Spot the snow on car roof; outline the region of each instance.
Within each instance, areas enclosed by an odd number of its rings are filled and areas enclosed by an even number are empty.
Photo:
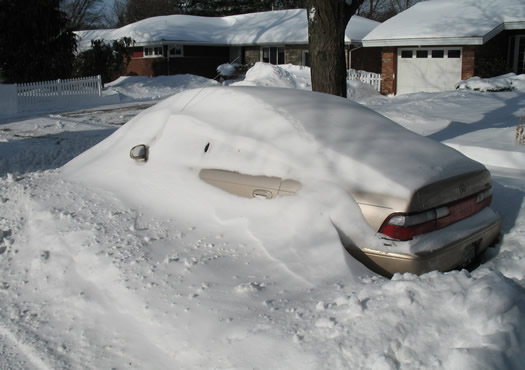
[[[363,38],[363,45],[368,46],[378,46],[441,45],[482,44],[499,32],[504,29],[525,28],[525,5],[523,0],[500,0],[496,2],[489,0],[431,0],[418,3],[381,24]]]
[[[91,40],[100,39],[109,41],[127,37],[133,38],[137,45],[166,42],[198,43],[203,44],[228,45],[271,44],[281,43],[294,44],[308,44],[308,27],[305,9],[284,10],[263,12],[221,17],[208,17],[184,15],[173,15],[148,18],[122,27],[117,29],[81,31],[76,32],[79,37],[79,50],[84,50],[90,47]],[[358,41],[379,24],[378,22],[354,15],[346,28],[346,42]]]
[[[389,194],[406,199],[421,186],[451,176],[484,168],[478,163],[470,160],[455,150],[411,132],[384,117],[350,100],[319,93],[290,89],[251,87],[207,87],[183,92],[165,100],[134,118],[110,137],[68,164],[71,172],[84,172],[83,167],[90,167],[89,176],[94,172],[131,171],[136,164],[127,156],[131,147],[138,144],[147,144],[150,148],[150,160],[146,165],[161,171],[172,171],[176,168],[212,168],[230,170],[249,174],[292,178],[304,183],[315,181],[329,181],[354,190]],[[202,150],[209,144],[209,151]]]

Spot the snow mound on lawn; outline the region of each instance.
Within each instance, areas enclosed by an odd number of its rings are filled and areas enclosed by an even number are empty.
[[[222,64],[217,67],[217,72],[222,76],[227,77],[231,76],[236,72],[236,68],[240,66],[237,64],[223,63],[225,64]]]
[[[268,87],[291,88],[305,90],[312,90],[311,75],[310,67],[289,64],[283,65],[274,65],[266,63],[257,62],[253,67],[249,69],[244,80],[232,84],[232,86],[261,86]],[[364,102],[373,98],[378,98],[382,96],[369,84],[363,83],[359,81],[355,81],[347,80],[347,96],[352,99],[360,102]]]
[[[253,67],[249,69],[244,80],[233,84],[235,86],[260,86],[286,88],[293,88],[307,90],[311,90],[310,67],[298,66],[290,64],[284,65],[274,65],[266,63],[256,62]]]
[[[514,73],[510,73],[492,78],[485,78],[475,77],[459,82],[456,86],[457,89],[466,89],[480,91],[490,91],[494,92],[501,91],[509,91],[513,90],[525,92],[525,74],[517,75]]]
[[[371,85],[360,81],[348,80],[347,83],[347,97],[357,101],[363,103],[372,99],[378,98],[382,98],[382,95]]]
[[[219,84],[218,82],[204,77],[187,74],[180,74],[182,75],[150,77],[138,76],[123,76],[112,82],[105,84],[105,87],[120,94],[121,102],[127,102],[163,99],[182,91],[189,89],[210,86],[215,86]]]

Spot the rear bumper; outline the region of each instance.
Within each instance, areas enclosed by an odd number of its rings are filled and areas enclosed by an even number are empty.
[[[397,272],[403,273],[408,272],[416,274],[420,274],[435,270],[443,272],[469,264],[473,259],[482,253],[497,240],[500,232],[501,218],[499,218],[495,221],[468,236],[448,244],[431,252],[428,252],[415,255],[400,253],[393,253],[380,251],[364,248],[358,248],[354,246],[344,246],[350,255],[362,263],[370,269],[384,276],[390,277]]]

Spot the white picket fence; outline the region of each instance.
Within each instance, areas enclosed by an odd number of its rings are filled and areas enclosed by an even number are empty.
[[[371,72],[361,71],[350,69],[348,72],[348,80],[360,81],[364,83],[372,85],[376,90],[376,91],[380,92],[381,84],[381,74],[373,73]]]
[[[18,105],[20,111],[27,111],[37,109],[38,106],[56,106],[81,100],[88,97],[97,96],[102,96],[102,85],[101,76],[95,76],[82,78],[26,83],[16,85]]]

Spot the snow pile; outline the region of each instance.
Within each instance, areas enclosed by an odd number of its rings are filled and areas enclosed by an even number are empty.
[[[290,64],[280,65],[274,65],[266,63],[258,62],[247,71],[245,80],[231,84],[234,86],[262,86],[269,87],[292,88],[304,90],[312,90],[310,67],[302,66],[298,66]],[[381,96],[371,85],[357,81],[347,81],[347,96],[352,99],[360,102],[364,102]]]
[[[231,76],[235,73],[236,69],[237,66],[229,63],[224,63],[226,64],[222,64],[217,67],[217,72],[221,75],[227,77]]]
[[[32,174],[13,181],[0,179],[3,246],[0,263],[2,277],[0,310],[2,342],[0,363],[6,367],[74,368],[88,365],[98,368],[243,368],[361,369],[396,368],[442,369],[519,368],[523,362],[525,313],[523,287],[495,270],[491,263],[475,272],[430,273],[420,277],[408,274],[394,276],[392,280],[381,278],[355,266],[338,280],[311,285],[292,274],[284,262],[267,254],[266,247],[245,232],[242,218],[225,223],[203,213],[199,219],[191,217],[191,208],[180,208],[168,218],[162,214],[172,203],[154,211],[146,206],[148,199],[129,200],[119,195],[62,180],[56,171]],[[523,248],[516,228],[515,244],[493,262],[515,264],[516,279],[523,279]],[[295,243],[318,247],[321,256],[332,248],[324,235],[314,239],[300,238],[312,226],[326,231],[330,225],[314,225],[296,231],[299,238],[280,246],[284,252]],[[302,210],[294,209],[296,219]]]
[[[377,98],[381,98],[382,96],[372,85],[359,81],[347,80],[347,97],[362,103]]]
[[[141,199],[140,207],[150,208],[155,212],[162,209],[164,217],[175,218],[182,209],[187,219],[202,219],[203,215],[211,215],[224,223],[239,225],[259,240],[269,255],[282,263],[298,279],[305,282],[321,281],[345,274],[347,270],[337,232],[331,225],[329,209],[344,209],[345,223],[359,227],[364,232],[354,237],[371,238],[377,243],[374,233],[363,220],[358,208],[335,181],[339,178],[356,183],[355,176],[347,171],[337,170],[340,166],[353,165],[357,171],[378,177],[369,185],[376,188],[406,194],[407,183],[399,185],[369,166],[341,156],[338,152],[345,151],[346,143],[333,149],[326,147],[330,141],[325,129],[313,120],[311,127],[301,126],[301,118],[293,119],[299,110],[304,116],[313,117],[317,107],[335,101],[330,106],[334,119],[334,134],[343,144],[344,128],[337,124],[337,115],[348,111],[348,101],[320,94],[314,99],[297,90],[284,91],[275,89],[258,90],[250,88],[229,87],[192,90],[176,95],[140,114],[103,142],[79,156],[64,167],[64,174],[70,179],[119,193],[130,200]],[[199,180],[198,171],[202,168],[228,169],[248,174],[273,176],[296,179],[305,185],[302,196],[259,202],[230,195]],[[141,143],[149,145],[150,160],[141,166],[127,156],[130,148]],[[361,107],[355,106],[355,119],[371,113]],[[403,133],[410,140],[412,135],[398,127],[399,132],[388,131],[390,137]],[[382,116],[375,117],[379,126],[385,120]],[[253,125],[255,118],[262,120],[264,125]],[[311,245],[311,240],[317,240],[324,246]],[[326,188],[326,194],[319,192],[318,187]],[[171,195],[174,189],[179,189],[176,196]],[[307,233],[293,231],[309,229]],[[368,157],[373,161],[380,155]],[[320,142],[315,140],[315,136],[320,136]]]
[[[218,82],[204,77],[186,74],[184,75],[160,76],[156,77],[130,76],[121,77],[113,82],[105,84],[105,88],[109,90],[118,92],[122,103],[131,102],[163,99],[170,96],[187,89],[210,86],[218,85]]]
[[[242,81],[234,83],[233,86],[264,86],[269,87],[292,88],[307,90],[311,90],[310,67],[298,66],[292,64],[280,65],[274,65],[266,63],[258,62],[247,71],[245,79]]]
[[[325,94],[303,92],[296,89],[285,91],[273,88],[233,87],[217,87],[191,90],[178,94],[156,105],[129,122],[105,142],[86,153],[77,160],[77,171],[92,158],[105,157],[104,162],[92,168],[105,168],[123,152],[127,153],[132,146],[142,143],[149,145],[152,157],[159,150],[157,161],[181,165],[191,168],[218,168],[250,174],[293,178],[305,184],[309,178],[337,183],[353,189],[388,194],[398,198],[410,196],[413,191],[429,183],[462,173],[482,169],[480,165],[437,143],[417,135],[352,101]],[[387,143],[402,140],[410,149],[392,150]],[[110,172],[134,164],[126,159],[125,163],[115,163]],[[374,150],[362,156],[362,142],[373,145]],[[398,164],[395,169],[389,168],[392,161]],[[209,143],[208,150],[201,150]],[[417,157],[412,153],[421,153]]]
[[[456,89],[466,89],[478,91],[490,91],[494,92],[503,91],[509,91],[513,90],[525,92],[525,74],[517,75],[514,73],[509,73],[498,77],[486,78],[475,77],[461,81],[456,85]]]

